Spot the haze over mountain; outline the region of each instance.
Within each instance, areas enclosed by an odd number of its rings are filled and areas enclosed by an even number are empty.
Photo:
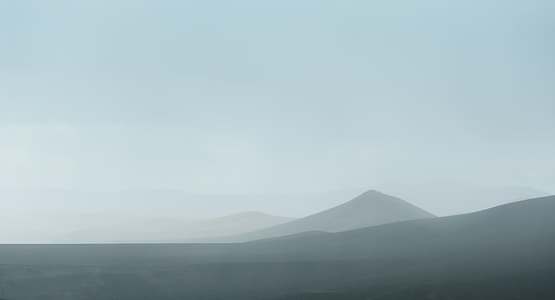
[[[445,178],[480,184],[529,185],[555,193],[555,117],[555,67],[553,37],[555,2],[546,0],[466,1],[324,1],[310,0],[256,1],[252,0],[178,1],[172,0],[112,1],[29,0],[23,1],[1,1],[0,12],[0,189],[45,187],[84,190],[145,189],[172,189],[203,193],[238,193],[313,192],[361,187],[377,188],[392,181],[441,180]],[[287,214],[252,207],[278,216]],[[423,207],[433,207],[402,198]]]
[[[205,237],[213,237],[237,234],[268,227],[290,221],[295,219],[293,218],[275,216],[257,212],[246,212],[217,218],[196,220],[187,218],[167,217],[152,215],[135,215],[119,213],[86,213],[28,214],[24,215],[0,213],[0,243],[103,243],[116,242],[120,243],[141,242],[164,242]]]
[[[200,221],[210,219],[218,219],[251,211],[257,211],[276,216],[285,216],[285,220],[291,220],[290,217],[303,216],[337,205],[353,198],[364,190],[348,190],[309,194],[197,194],[174,190],[149,190],[95,191],[52,189],[0,189],[0,243],[35,243],[93,241],[128,241],[133,240],[137,241],[154,240],[158,241],[197,238],[204,231],[204,237],[230,235],[254,230],[277,224],[282,221],[269,219],[265,222],[257,224],[256,215],[250,214],[254,222],[252,227],[243,226],[244,230],[229,230],[237,226],[229,224],[214,230],[210,233],[199,224],[194,224],[190,221]],[[214,224],[204,224],[210,228]],[[264,218],[262,213],[257,216]]]
[[[35,218],[45,215],[76,213],[93,213],[135,215],[158,217],[202,219],[213,218],[250,211],[258,211],[273,215],[292,217],[303,217],[341,204],[359,195],[370,188],[353,189],[315,193],[271,193],[249,194],[198,194],[175,190],[152,189],[115,191],[87,190],[41,189],[0,189],[0,203],[3,213],[17,214],[22,218],[30,214]],[[404,183],[394,183],[373,188],[387,194],[394,195],[439,216],[471,212],[507,203],[515,200],[546,196],[549,192],[529,187],[510,186],[506,187],[492,186],[484,186],[462,183],[437,181],[408,184]],[[33,223],[32,218],[28,222]]]
[[[133,223],[104,226],[94,226],[88,227],[55,237],[51,242],[60,243],[151,243],[172,242],[191,239],[216,237],[243,233],[284,223],[294,220],[294,218],[280,217],[257,212],[245,212],[224,217],[202,220],[191,221],[167,218],[152,218],[139,220]]]
[[[11,243],[33,243],[128,242],[239,241],[293,234],[305,231],[340,231],[406,219],[391,207],[374,207],[367,201],[360,199],[348,204],[344,203],[358,195],[363,191],[351,190],[314,194],[206,195],[167,190],[141,190],[114,192],[59,190],[54,189],[34,189],[30,190],[0,190],[0,199],[4,209],[0,214],[0,242]],[[466,212],[472,207],[478,210],[524,198],[528,195],[543,196],[546,192],[531,188],[506,187],[483,187],[470,185],[438,183],[435,187],[431,185],[395,185],[383,186],[385,190],[397,192],[414,205],[441,211],[452,203],[450,210],[454,212]],[[239,216],[252,219],[248,222],[217,226],[212,222],[225,222],[221,215],[238,220]],[[295,215],[310,216],[309,220],[297,220],[293,223],[276,228],[266,228],[293,220],[290,216]],[[285,217],[270,216],[262,208],[283,212]],[[262,232],[231,238],[232,236],[261,229],[267,229]],[[341,205],[332,212],[313,214],[337,205]],[[403,205],[402,212],[411,205]],[[264,211],[256,215],[253,210]],[[394,216],[391,220],[387,220],[387,215]],[[382,215],[371,214],[381,211]],[[426,217],[417,213],[416,217]],[[431,206],[422,205],[435,203]]]
[[[400,199],[372,190],[364,193],[342,204],[297,220],[293,218],[275,216],[257,212],[245,212],[223,217],[199,220],[155,215],[143,215],[124,213],[36,213],[27,215],[15,214],[5,214],[0,222],[5,230],[0,230],[0,241],[8,243],[125,243],[149,242],[153,243],[182,242],[233,242],[276,237],[313,231],[336,232],[412,219],[433,217],[433,215]]]
[[[316,193],[264,193],[242,194],[202,194],[192,193],[176,190],[152,189],[114,191],[47,189],[5,189],[0,191],[0,204],[5,212],[12,212],[24,216],[30,213],[37,215],[41,213],[120,213],[128,215],[147,215],[163,217],[200,219],[215,218],[250,211],[259,211],[274,215],[293,217],[302,217],[344,202],[355,197],[367,189],[354,189]]]
[[[149,243],[172,242],[179,240],[216,237],[243,233],[284,223],[294,220],[294,218],[280,217],[257,212],[245,212],[224,217],[202,220],[184,220],[168,218],[144,218],[136,220],[132,223],[106,224],[98,224],[95,226],[91,226],[62,235],[56,237],[51,241],[57,243]]]
[[[286,223],[229,238],[223,238],[222,241],[245,241],[283,236],[314,231],[337,232],[378,225],[408,220],[435,217],[426,211],[398,198],[384,194],[374,190],[370,190],[343,204],[309,216]]]

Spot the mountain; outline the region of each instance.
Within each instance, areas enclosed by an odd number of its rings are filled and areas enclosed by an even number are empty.
[[[0,245],[0,297],[11,299],[159,299],[379,299],[460,299],[505,299],[555,299],[553,280],[555,273],[555,196],[551,196],[516,202],[470,214],[403,221],[336,233],[313,233],[245,243],[210,244],[76,245]]]
[[[219,236],[239,234],[280,224],[294,220],[294,218],[290,218],[270,215],[258,212],[246,212],[223,217],[203,220],[188,220],[164,217],[137,217],[131,220],[127,218],[118,219],[118,215],[94,214],[95,217],[86,224],[80,223],[83,228],[55,237],[52,242],[59,243],[164,243],[190,239],[215,237]],[[82,214],[86,217],[90,214]]]
[[[395,197],[384,194],[374,190],[370,190],[362,194],[348,202],[324,211],[297,220],[252,232],[247,233],[232,237],[222,239],[221,241],[245,241],[270,238],[312,231],[339,232],[365,227],[408,220],[434,217],[435,216],[405,201]]]

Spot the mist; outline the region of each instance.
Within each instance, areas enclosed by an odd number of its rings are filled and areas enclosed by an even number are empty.
[[[171,1],[114,2],[21,1],[2,4],[0,72],[0,189],[58,188],[76,190],[115,191],[139,189],[167,189],[206,194],[315,193],[442,180],[464,185],[528,187],[554,193],[555,183],[553,96],[553,42],[550,37],[552,3],[544,1],[531,1],[487,2],[426,1],[418,4],[405,1],[382,3],[302,1],[262,4],[251,1],[216,1],[208,3]]]
[[[552,281],[555,275],[555,100],[555,2],[546,0],[508,1],[403,0],[377,1],[136,0],[88,1],[54,0],[0,1],[0,299],[111,299],[373,299],[377,300],[408,299],[555,299]]]

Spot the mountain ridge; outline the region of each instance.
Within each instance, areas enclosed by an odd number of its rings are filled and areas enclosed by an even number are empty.
[[[156,243],[165,243],[181,239],[207,238],[212,237],[231,234],[236,234],[288,222],[296,218],[292,218],[272,215],[256,211],[248,211],[215,218],[199,220],[186,220],[163,217],[138,219],[133,223],[123,222],[119,223],[115,226],[108,227],[91,224],[87,227],[77,229],[55,237],[51,242],[58,243],[141,243],[149,242]]]
[[[227,242],[240,242],[271,238],[313,231],[338,232],[350,230],[365,227],[414,219],[427,218],[434,218],[434,215],[399,198],[379,192],[375,190],[368,190],[351,200],[339,205],[305,217],[285,223],[251,232],[229,237],[225,237],[214,241]]]

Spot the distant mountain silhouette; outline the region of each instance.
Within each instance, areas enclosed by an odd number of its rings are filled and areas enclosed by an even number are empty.
[[[294,218],[275,216],[258,212],[245,212],[227,216],[197,221],[167,218],[154,218],[138,217],[131,221],[122,218],[121,222],[114,220],[106,226],[89,224],[89,227],[73,231],[56,237],[52,242],[59,243],[140,243],[148,242],[163,243],[189,239],[213,237],[238,234],[272,226],[294,220]],[[106,219],[104,215],[97,213],[97,221]]]
[[[10,190],[0,189],[0,200],[2,200],[2,213],[13,211],[21,215],[32,213],[50,212],[55,213],[75,213],[112,212],[135,215],[151,215],[172,217],[201,219],[214,218],[247,211],[261,211],[274,215],[301,217],[343,203],[346,199],[350,199],[363,192],[363,189],[342,190],[317,193],[260,193],[238,194],[199,194],[176,190],[154,189],[146,189],[115,191],[66,190],[62,189],[14,189]]]
[[[422,209],[415,206],[401,199],[372,190],[362,194],[350,201],[327,210],[299,219],[290,222],[228,238],[224,238],[220,241],[246,241],[271,238],[313,231],[338,232],[371,226],[415,219],[431,218],[435,216]]]

